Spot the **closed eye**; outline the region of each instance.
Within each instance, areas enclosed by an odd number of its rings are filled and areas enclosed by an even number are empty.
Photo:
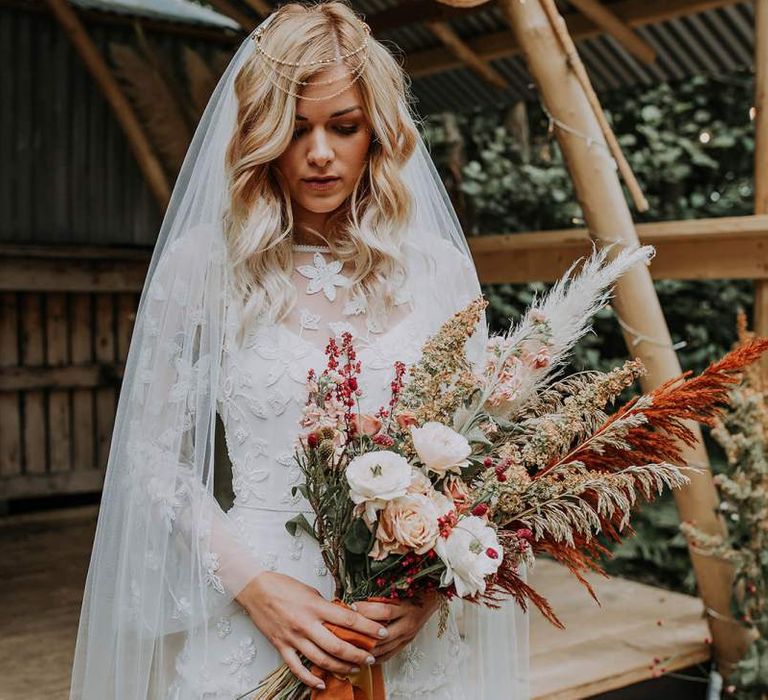
[[[333,127],[336,132],[344,136],[348,136],[358,132],[360,128],[356,125],[338,125]],[[299,138],[309,130],[305,127],[299,127],[293,130],[293,139]]]

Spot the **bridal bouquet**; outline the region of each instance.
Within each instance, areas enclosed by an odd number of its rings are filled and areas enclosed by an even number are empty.
[[[685,421],[713,422],[742,369],[768,348],[768,340],[756,340],[734,351],[696,377],[686,374],[608,413],[608,407],[644,372],[640,362],[632,360],[609,372],[584,372],[566,377],[556,376],[573,344],[588,330],[590,316],[608,301],[609,286],[627,267],[648,257],[646,248],[607,262],[601,253],[587,260],[577,275],[572,270],[507,333],[489,338],[482,366],[472,366],[464,349],[488,303],[480,296],[454,315],[423,345],[420,361],[409,367],[396,361],[389,402],[370,416],[359,411],[361,365],[349,332],[326,346],[327,366],[320,374],[311,369],[296,458],[304,479],[296,489],[307,499],[314,514],[313,523],[300,514],[286,524],[290,532],[304,531],[317,540],[341,605],[371,598],[410,600],[435,591],[442,596],[441,629],[445,626],[448,600],[455,596],[492,607],[513,598],[524,610],[530,600],[553,625],[563,626],[548,602],[519,576],[520,564],[533,565],[536,554],[545,553],[566,565],[597,600],[583,573],[588,569],[604,573],[597,560],[609,551],[595,539],[601,531],[617,541],[632,531],[629,515],[639,496],[650,502],[665,486],[676,489],[689,481],[681,462],[681,444],[692,444],[695,438]],[[261,683],[255,697],[293,699],[310,693],[284,665]]]

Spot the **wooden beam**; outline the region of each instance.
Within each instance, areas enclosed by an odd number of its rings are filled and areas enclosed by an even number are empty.
[[[661,22],[704,11],[735,4],[740,0],[623,0],[610,6],[617,17],[628,26],[633,28]],[[462,63],[446,48],[437,48],[406,54],[404,67],[413,78],[422,77],[461,67]],[[504,30],[466,40],[468,47],[484,60],[491,60],[520,54],[520,48],[512,32]],[[569,31],[574,40],[581,40],[597,36],[603,33],[600,27],[584,15],[574,12],[565,15]]]
[[[78,469],[67,472],[46,473],[38,474],[26,474],[0,479],[0,492],[5,500],[36,497],[50,495],[57,495],[94,492],[99,493],[102,489],[105,473],[102,469]]]
[[[547,0],[502,0],[503,9],[543,101],[552,115],[598,143],[605,143],[599,124],[583,88],[570,66],[553,24],[542,6]],[[681,374],[681,370],[649,271],[645,266],[635,265],[616,283],[612,306],[621,320],[627,346],[646,367],[648,373],[640,382],[645,392]],[[602,244],[617,243],[621,246],[636,246],[639,241],[617,174],[608,159],[595,157],[585,140],[558,129],[556,135],[574,184],[575,192],[592,235]],[[727,561],[700,555],[688,544],[699,593],[704,605],[716,613],[708,621],[712,632],[714,657],[721,674],[726,678],[748,644],[747,633],[739,626],[722,622],[720,618],[729,619],[734,567]],[[681,448],[684,463],[704,468],[690,475],[688,484],[672,491],[681,521],[694,521],[701,530],[712,536],[727,535],[727,525],[719,509],[719,499],[698,425],[692,426],[697,436],[696,444]]]
[[[755,0],[754,8],[755,12],[755,117],[754,121],[755,141],[754,177],[755,181],[755,214],[768,214],[768,0]],[[755,286],[755,304],[753,328],[758,335],[768,336],[768,281],[758,280]],[[761,365],[764,386],[768,386],[768,358],[762,358]]]
[[[0,246],[0,287],[3,291],[74,292],[138,292],[142,289],[150,258],[150,252],[146,250],[96,248],[80,248],[17,246]]]
[[[570,4],[591,20],[606,33],[610,35],[631,54],[641,61],[647,64],[653,63],[656,58],[656,51],[650,44],[637,34],[609,8],[598,0],[569,0]]]
[[[700,280],[709,279],[768,279],[768,215],[654,223],[637,225],[636,230],[641,243],[656,247],[656,255],[649,270],[654,279]],[[539,282],[559,279],[573,262],[591,252],[592,240],[587,228],[477,236],[468,240],[482,284]]]
[[[649,271],[655,279],[701,280],[708,279],[747,279],[768,280],[768,215],[643,223],[636,227],[640,242],[656,246],[657,254]],[[101,247],[27,246],[0,244],[0,292],[138,292],[142,290],[151,254],[151,250]],[[468,239],[482,283],[522,283],[536,281],[552,281],[560,277],[573,261],[590,252],[592,245],[588,229],[570,229],[476,236]]]
[[[460,38],[447,22],[429,21],[424,24],[451,52],[472,70],[482,79],[490,85],[500,90],[505,90],[509,87],[507,81],[486,61],[480,58],[473,50],[469,48],[464,40]]]
[[[140,168],[161,210],[165,212],[170,196],[170,185],[162,166],[151,145],[130,103],[123,93],[117,81],[96,45],[91,39],[76,13],[66,0],[46,0],[46,3],[68,37],[102,92],[123,130]]]
[[[108,364],[72,365],[56,367],[25,367],[21,366],[0,368],[0,392],[9,392],[39,390],[76,389],[103,387],[116,387],[120,385],[124,369],[123,364],[111,363]]]
[[[465,17],[469,15],[496,5],[495,0],[491,0],[483,5],[468,9],[451,7],[429,0],[409,0],[404,3],[399,3],[390,8],[373,13],[365,18],[374,34],[382,33],[414,24],[430,21],[442,21],[446,22],[459,17]]]
[[[254,10],[258,14],[262,17],[268,16],[273,10],[272,4],[266,0],[244,0],[246,4]]]
[[[229,17],[238,23],[244,30],[249,32],[256,28],[258,22],[254,21],[250,16],[241,11],[238,7],[228,0],[209,0],[210,4],[216,11]]]

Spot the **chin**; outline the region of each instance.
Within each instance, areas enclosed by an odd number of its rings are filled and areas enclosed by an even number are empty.
[[[347,195],[341,196],[337,195],[329,198],[318,197],[314,198],[309,198],[304,201],[300,202],[301,206],[306,210],[316,214],[326,214],[334,211],[347,199]]]

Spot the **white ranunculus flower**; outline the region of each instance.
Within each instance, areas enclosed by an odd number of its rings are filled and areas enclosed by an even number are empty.
[[[462,598],[486,591],[486,577],[496,572],[503,560],[503,550],[499,543],[495,530],[481,518],[474,516],[468,516],[461,519],[451,531],[447,538],[439,537],[434,548],[446,567],[441,579],[441,585],[445,586],[453,582],[458,596]]]
[[[405,458],[391,451],[383,450],[363,454],[352,459],[346,468],[346,477],[350,487],[350,496],[355,504],[365,504],[365,520],[371,525],[375,520],[377,511],[383,508],[388,501],[405,495],[412,478],[412,468]]]
[[[415,449],[426,468],[442,476],[451,471],[460,473],[460,468],[469,464],[467,458],[471,452],[471,446],[465,437],[442,423],[431,421],[426,423],[421,427],[412,427],[411,432]]]

